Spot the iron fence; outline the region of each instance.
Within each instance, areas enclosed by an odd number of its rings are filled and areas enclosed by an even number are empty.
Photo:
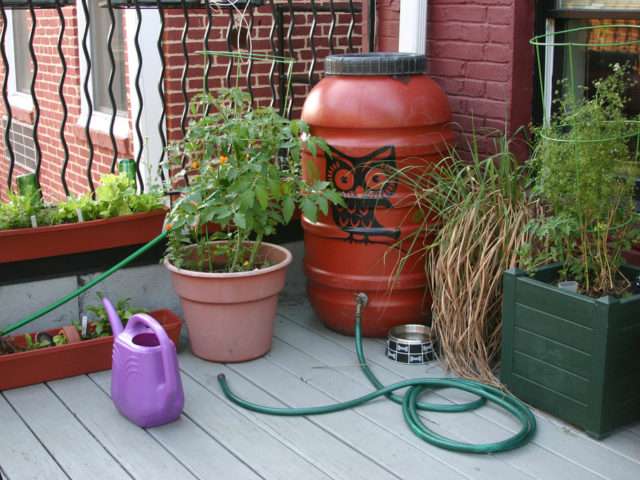
[[[129,70],[128,102],[131,106],[129,119],[138,188],[144,191],[143,158],[145,135],[140,123],[147,106],[140,81],[148,61],[142,51],[145,42],[153,42],[161,63],[156,89],[160,102],[156,130],[161,147],[153,165],[163,162],[167,144],[185,134],[189,119],[189,100],[197,89],[206,91],[219,85],[243,84],[257,104],[268,104],[288,116],[295,115],[307,89],[319,80],[323,59],[327,54],[372,49],[375,7],[370,6],[371,0],[107,0],[98,5],[108,13],[109,25],[103,53],[107,59],[108,75],[102,80],[106,82],[110,109],[106,130],[107,142],[100,150],[102,156],[107,155],[106,166],[96,168],[97,147],[92,124],[97,113],[91,82],[97,59],[90,45],[95,9],[90,7],[91,0],[0,0],[0,59],[3,72],[2,97],[4,108],[4,155],[0,169],[8,189],[12,190],[19,169],[24,172],[23,165],[15,159],[28,150],[33,159],[32,170],[39,182],[46,177],[48,182],[57,183],[65,196],[74,192],[69,179],[83,176],[89,191],[95,192],[96,172],[102,167],[113,173],[123,153],[116,132],[118,116],[114,86],[116,79],[116,48],[114,44],[118,16],[124,10],[135,11],[133,25],[127,22],[133,49],[127,53],[138,60],[133,71]],[[16,141],[17,110],[10,97],[11,73],[17,66],[9,60],[26,51],[32,71],[27,94],[31,100],[32,150]],[[42,127],[42,92],[40,86],[44,81],[55,90],[56,100],[47,95],[46,102],[56,102],[58,115],[53,119],[46,118],[46,131],[49,136],[55,130],[61,158],[53,170],[47,163],[48,147],[43,152]],[[28,35],[26,50],[13,43],[14,52],[10,52],[9,17],[16,10],[27,11]],[[57,72],[42,71],[41,51],[34,47],[36,35],[46,35],[59,60]],[[157,38],[141,38],[142,10],[155,9],[159,26]],[[206,55],[201,63],[197,51],[215,49],[222,41],[228,55]],[[65,42],[70,33],[77,34],[79,62]],[[82,126],[69,125],[71,112],[78,117],[78,96],[82,97]],[[295,59],[295,68],[287,69],[282,62],[275,61],[280,57]],[[232,52],[245,52],[247,61],[240,65]],[[82,140],[83,159],[78,161],[75,143]],[[41,11],[49,11],[48,24],[43,25]],[[261,66],[256,65],[254,53],[261,53]],[[68,85],[71,73],[77,81],[78,85]],[[79,74],[75,71],[79,63],[85,65]],[[78,22],[74,15],[83,17],[85,22]],[[75,136],[70,133],[75,127],[80,133]],[[164,169],[159,169],[159,176],[164,180]]]

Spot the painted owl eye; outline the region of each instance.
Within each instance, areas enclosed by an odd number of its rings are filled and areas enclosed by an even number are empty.
[[[367,189],[372,190],[378,190],[382,189],[385,185],[387,181],[387,175],[382,169],[378,168],[373,168],[366,173],[365,180]]]
[[[344,191],[349,191],[353,189],[354,185],[354,176],[352,171],[342,168],[336,171],[333,177],[334,183],[337,189]]]

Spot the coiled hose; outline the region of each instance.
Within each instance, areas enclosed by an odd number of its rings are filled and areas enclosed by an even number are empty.
[[[401,405],[405,422],[414,434],[428,443],[441,448],[458,452],[487,454],[511,450],[526,444],[534,435],[536,428],[536,420],[530,409],[518,399],[495,387],[469,380],[446,378],[425,378],[406,380],[386,386],[381,383],[368,366],[363,349],[361,335],[361,324],[362,310],[368,301],[364,292],[356,295],[355,342],[356,352],[363,373],[375,388],[373,392],[349,401],[324,406],[297,408],[284,408],[259,405],[241,398],[231,390],[224,374],[218,374],[218,380],[222,391],[229,400],[241,407],[259,413],[280,416],[308,416],[332,413],[357,407],[383,395]],[[460,442],[441,435],[428,428],[419,416],[418,411],[461,412],[477,409],[488,400],[499,406],[516,418],[521,425],[521,429],[514,435],[504,440],[492,443],[478,444]],[[454,388],[479,396],[477,400],[464,404],[450,405],[423,403],[418,401],[424,391],[442,388]],[[404,396],[396,395],[395,390],[407,389]]]

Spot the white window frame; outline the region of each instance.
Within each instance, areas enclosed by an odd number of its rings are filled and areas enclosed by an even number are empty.
[[[146,185],[157,184],[159,180],[158,169],[163,147],[158,129],[158,120],[161,114],[163,101],[158,91],[158,82],[161,75],[162,63],[156,44],[160,33],[160,12],[155,9],[142,9],[139,39],[141,54],[144,59],[144,67],[141,73],[140,87],[144,104],[140,124],[143,140],[140,170]],[[123,9],[123,16],[125,35],[126,62],[125,66],[128,80],[127,89],[128,111],[123,115],[117,113],[114,128],[114,135],[118,138],[125,139],[132,135],[134,144],[133,152],[139,152],[140,146],[135,129],[135,123],[140,107],[135,88],[135,78],[140,60],[136,54],[135,43],[135,34],[137,23],[137,11],[130,9]],[[78,125],[85,127],[88,118],[89,106],[84,91],[84,83],[87,72],[87,65],[82,46],[82,42],[86,21],[81,0],[76,0],[80,65],[81,113],[78,119]],[[94,110],[92,114],[90,130],[109,134],[112,115]],[[93,103],[93,71],[89,79],[90,84],[89,93]],[[166,139],[166,123],[163,128]]]
[[[88,68],[87,63],[83,49],[83,40],[86,23],[86,18],[81,0],[76,0],[76,6],[78,31],[78,51],[80,63],[80,86],[81,112],[78,118],[77,124],[82,127],[86,125],[89,115],[89,102],[84,92],[84,85]],[[90,130],[102,133],[109,134],[111,125],[112,115],[92,109]],[[128,138],[130,134],[129,121],[129,112],[119,112],[116,115],[114,126],[114,134],[116,138],[123,139]],[[89,96],[92,105],[94,105],[93,72],[93,68],[89,76]],[[87,47],[91,55],[91,36],[89,35]],[[130,74],[131,70],[130,66],[124,65],[128,69]]]
[[[34,104],[31,95],[18,91],[17,87],[16,72],[16,60],[14,36],[13,11],[10,11],[6,16],[7,21],[5,38],[6,52],[9,67],[8,86],[8,98],[10,106],[29,112],[34,111]]]
[[[399,46],[398,51],[401,52],[422,54],[426,54],[427,39],[428,0],[419,1],[411,0],[401,0],[400,7]]]

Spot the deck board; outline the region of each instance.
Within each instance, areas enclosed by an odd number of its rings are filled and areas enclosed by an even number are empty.
[[[353,450],[346,444],[308,420],[287,417],[269,416],[242,411],[254,421],[265,426],[279,435],[282,442],[298,452],[302,456],[326,471],[332,478],[357,479],[380,478],[395,478],[388,471]],[[250,399],[254,402],[272,406],[286,406],[287,404],[281,401],[282,396],[274,388],[268,393],[259,386],[266,383],[272,386],[277,383],[267,363],[265,378],[251,379],[251,375],[239,376],[240,365],[223,367],[207,364],[189,355],[181,355],[181,364],[184,371],[214,390],[218,389],[215,376],[218,372],[226,374],[237,393]],[[263,359],[245,365],[262,365],[266,363]],[[220,399],[226,403],[227,399]]]
[[[32,431],[31,431],[6,400],[4,396],[11,391],[0,395],[0,470],[8,479],[25,478],[24,474],[29,474],[34,479],[50,480],[67,479],[68,477]]]
[[[133,478],[152,478],[160,480],[169,480],[178,478],[191,479],[195,478],[177,459],[172,456],[146,431],[134,425],[119,414],[108,396],[87,376],[78,376],[48,383],[52,389],[73,412],[82,423],[102,444]]]
[[[46,385],[40,384],[5,392],[5,397],[28,425],[46,448],[55,457],[56,461],[70,478],[90,478],[110,480],[129,479],[129,475],[104,448],[99,442],[66,407]],[[94,385],[93,389],[100,393]]]
[[[246,411],[226,401],[217,384],[216,375],[224,371],[234,392],[257,403],[275,406],[309,406],[347,400],[370,391],[371,387],[357,365],[352,339],[327,330],[315,318],[304,297],[285,297],[280,307],[272,351],[266,356],[250,363],[222,365],[201,361],[185,349],[179,355],[186,400],[184,413],[178,422],[152,429],[140,429],[120,416],[110,400],[110,372],[81,376],[0,393],[0,473],[10,480],[79,478],[190,479],[228,478],[244,480],[335,479],[353,480],[436,478],[451,480],[537,479],[576,478],[590,480],[640,479],[640,424],[632,425],[598,443],[573,427],[537,411],[539,430],[533,442],[519,450],[491,456],[464,455],[435,448],[418,439],[406,427],[399,406],[383,399],[353,410],[308,418],[274,417]],[[518,428],[517,422],[497,408],[487,407],[460,414],[422,413],[423,420],[435,430],[456,439],[475,442],[501,440]],[[437,362],[421,367],[411,367],[386,360],[382,341],[366,339],[365,350],[369,363],[384,384],[418,376],[447,376]],[[443,389],[427,397],[433,402],[461,402],[472,398],[466,393]]]
[[[179,421],[159,427],[147,430],[164,448],[177,458],[198,478],[238,478],[253,480],[261,478],[251,470],[249,466],[239,460],[220,443],[216,440],[215,436],[195,423],[188,416],[183,415]],[[99,385],[107,395],[110,391],[111,379],[111,372],[102,372],[91,375],[91,379]]]
[[[215,376],[206,382],[201,382],[188,375],[183,377],[183,384],[187,400],[185,404],[185,413],[195,422],[213,435],[229,449],[238,458],[250,465],[256,473],[266,479],[290,479],[303,473],[310,479],[326,479],[330,477],[285,445],[277,433],[263,424],[253,421],[249,412],[241,411],[229,405],[215,388]],[[217,375],[217,369],[211,364],[197,360],[212,369]],[[189,355],[184,353],[181,358]]]

